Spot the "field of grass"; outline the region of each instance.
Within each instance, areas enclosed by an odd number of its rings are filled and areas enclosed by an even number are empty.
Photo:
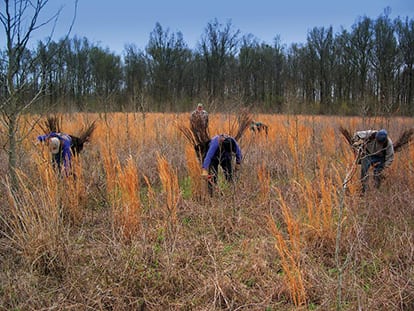
[[[396,139],[403,130],[413,126],[413,118],[386,118],[368,119],[320,116],[258,115],[253,118],[269,125],[269,137],[246,132],[239,142],[244,156],[235,184],[226,184],[221,175],[214,197],[209,197],[194,150],[175,124],[189,124],[189,114],[114,114],[75,114],[64,116],[62,125],[65,132],[75,135],[87,123],[97,119],[97,127],[90,142],[74,163],[75,178],[58,178],[52,169],[46,147],[36,143],[36,136],[44,133],[38,128],[23,142],[19,165],[20,191],[12,194],[6,178],[7,160],[5,152],[0,153],[2,183],[0,187],[0,310],[398,310],[414,310],[414,147],[412,143],[398,153],[380,189],[373,189],[360,196],[359,167],[352,167],[354,155],[337,128],[344,126],[352,131],[386,127],[391,138]],[[212,135],[231,132],[236,115],[211,114],[210,131]],[[347,176],[351,177],[346,190],[342,185]]]

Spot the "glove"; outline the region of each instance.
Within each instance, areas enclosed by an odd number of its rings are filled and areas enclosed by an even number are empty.
[[[240,163],[236,163],[235,166],[235,171],[239,171],[241,167],[241,164]]]
[[[203,168],[202,171],[201,176],[204,177],[208,177],[208,170],[207,170]]]

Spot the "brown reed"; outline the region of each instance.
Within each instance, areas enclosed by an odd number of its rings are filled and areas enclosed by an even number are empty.
[[[152,186],[150,181],[148,177],[144,175],[143,177],[146,185],[147,185],[147,192],[148,206],[150,207],[157,208],[157,195],[153,187]]]
[[[111,204],[113,216],[113,222],[114,230],[120,233],[122,238],[127,241],[129,241],[139,229],[139,227],[141,216],[141,203],[139,194],[140,192],[138,172],[134,162],[130,156],[127,160],[124,168],[123,168],[118,157],[115,153],[113,148],[109,147],[111,144],[101,144],[101,150],[106,177],[107,190],[109,203]]]
[[[160,178],[166,198],[165,206],[167,213],[167,219],[176,225],[177,219],[177,208],[180,198],[180,191],[178,181],[177,171],[173,169],[165,158],[165,157],[158,154],[157,157],[157,162],[159,174]]]
[[[266,167],[266,163],[262,162],[257,171],[258,181],[259,181],[260,193],[260,201],[263,203],[268,202],[270,198],[270,183],[271,181],[270,174]]]
[[[129,157],[123,170],[119,171],[118,177],[120,196],[117,206],[119,221],[119,225],[122,231],[122,235],[126,240],[130,240],[138,232],[141,219],[141,210],[140,189],[139,184],[138,171],[133,159]]]
[[[278,229],[274,220],[271,216],[267,216],[270,231],[275,238],[275,247],[280,257],[282,267],[285,273],[285,281],[290,293],[291,299],[295,306],[300,306],[306,303],[306,299],[307,299],[303,276],[300,265],[301,253],[301,247],[299,223],[295,219],[283,198],[279,189],[275,189],[279,194],[279,204],[282,210],[283,219],[286,226],[288,238],[284,238],[280,229]]]
[[[339,203],[338,198],[338,186],[342,183],[334,182],[332,176],[326,176],[326,159],[318,158],[317,162],[319,167],[316,178],[313,180],[302,175],[299,183],[302,194],[301,195],[301,200],[306,208],[305,216],[303,221],[309,230],[306,231],[306,238],[310,240],[319,241],[322,239],[331,241],[333,243],[335,236],[335,220],[333,212],[334,207],[337,207]]]
[[[77,157],[73,157],[71,165],[71,175],[66,178],[62,178],[62,208],[65,213],[70,221],[75,224],[79,224],[82,220],[84,211],[83,206],[86,201],[87,194],[86,191],[86,186],[83,174],[82,165],[80,159]]]
[[[16,252],[24,259],[30,271],[35,270],[43,274],[58,276],[67,268],[67,248],[66,246],[67,232],[64,227],[61,215],[61,193],[57,192],[59,180],[51,166],[41,168],[42,178],[33,180],[20,171],[17,172],[19,184],[19,193],[14,193],[10,185],[6,180],[8,192],[7,197],[9,205],[8,214],[8,218],[0,218],[8,229],[8,233],[5,234],[12,243]]]
[[[191,191],[193,198],[200,199],[206,194],[202,186],[203,181],[201,177],[201,166],[199,161],[194,150],[193,146],[187,143],[185,151],[187,166],[189,176],[191,180]]]
[[[117,174],[120,170],[120,163],[114,149],[111,144],[102,142],[101,141],[100,146],[101,154],[103,167],[104,167],[106,182],[107,193],[109,198],[108,199],[110,202],[116,196],[117,184]]]

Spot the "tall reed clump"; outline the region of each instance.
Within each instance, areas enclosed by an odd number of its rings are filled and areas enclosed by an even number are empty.
[[[308,160],[309,153],[307,151],[311,146],[311,140],[308,138],[311,137],[311,129],[299,123],[302,119],[297,116],[295,116],[293,123],[289,123],[286,129],[287,144],[292,156],[293,164],[293,175],[295,179],[299,179],[299,175],[303,173],[305,167]]]
[[[36,175],[39,177],[39,185],[43,186],[45,191],[52,193],[53,192],[56,197],[56,203],[59,209],[59,213],[63,219],[73,224],[77,224],[82,221],[83,213],[83,204],[86,200],[86,189],[83,176],[81,163],[77,157],[72,158],[70,170],[66,172],[63,166],[59,170],[50,163],[50,152],[44,147],[41,154],[33,155],[32,157],[37,169]],[[48,159],[45,164],[45,159]]]
[[[310,181],[309,179],[303,178],[302,183],[302,199],[306,207],[306,220],[308,228],[310,228],[310,233],[308,230],[308,238],[321,239],[329,241],[333,243],[335,240],[336,229],[335,228],[335,220],[333,212],[333,208],[339,204],[339,200],[337,190],[337,186],[332,176],[326,176],[326,160],[319,157],[317,161],[319,169],[314,182]]]
[[[269,202],[270,196],[270,184],[271,180],[270,173],[267,169],[266,167],[266,163],[263,162],[259,167],[257,171],[258,178],[259,184],[260,190],[259,188],[260,194],[260,201],[263,203]]]
[[[270,216],[268,216],[268,225],[272,234],[276,240],[275,243],[275,247],[280,257],[281,265],[285,275],[285,282],[290,294],[291,299],[295,306],[300,306],[306,304],[307,296],[300,262],[301,258],[301,251],[300,228],[298,223],[291,212],[278,189],[276,189],[279,193],[279,201],[282,212],[283,219],[286,226],[287,236],[285,239],[283,231],[277,227],[274,219]]]
[[[177,208],[180,198],[180,192],[177,173],[174,169],[172,169],[165,157],[158,154],[157,157],[157,164],[160,178],[166,197],[165,206],[165,210],[167,213],[167,220],[174,225],[177,223]]]
[[[123,170],[120,171],[118,176],[120,196],[117,206],[117,212],[121,229],[123,234],[123,237],[129,240],[139,231],[141,218],[141,210],[140,189],[139,184],[138,171],[133,159],[129,157]]]
[[[7,181],[7,188],[8,210],[2,212],[1,220],[5,225],[7,229],[4,233],[11,243],[14,251],[23,258],[30,270],[34,270],[45,275],[51,275],[59,278],[66,270],[68,266],[67,262],[68,232],[65,227],[62,216],[62,212],[61,197],[64,193],[59,190],[59,185],[61,181],[52,167],[49,165],[38,169],[40,177],[33,182],[33,179],[21,172],[17,172],[19,184],[19,191],[14,193],[11,186]]]
[[[192,146],[188,144],[185,150],[187,166],[189,176],[191,180],[191,191],[193,198],[200,199],[202,198],[205,193],[205,192],[202,187],[204,179],[203,181],[201,177],[201,172],[200,165],[194,150],[193,146]]]
[[[120,169],[120,165],[118,157],[115,153],[114,148],[111,148],[111,144],[106,144],[102,142],[100,146],[102,161],[104,168],[105,172],[106,184],[108,199],[111,203],[116,195],[117,185],[117,173]]]
[[[148,206],[150,207],[157,208],[157,203],[158,203],[157,199],[157,195],[148,177],[144,175],[143,178],[147,187],[147,192]]]
[[[71,175],[66,178],[62,178],[62,209],[65,214],[72,223],[76,224],[80,223],[83,217],[83,211],[84,213],[83,205],[87,199],[86,188],[81,162],[78,157],[74,157],[71,164]]]
[[[122,238],[129,241],[133,235],[138,231],[141,218],[141,202],[139,194],[140,189],[139,184],[138,172],[134,162],[131,157],[127,159],[125,167],[123,169],[118,158],[113,149],[111,149],[109,144],[101,144],[101,150],[106,177],[106,184],[108,196],[108,200],[112,208],[113,222],[113,229],[121,234]]]

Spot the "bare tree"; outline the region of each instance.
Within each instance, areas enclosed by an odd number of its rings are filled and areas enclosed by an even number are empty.
[[[220,24],[216,18],[213,21],[208,23],[204,33],[199,44],[199,50],[205,64],[206,88],[210,99],[214,99],[223,98],[225,94],[226,84],[226,74],[229,67],[230,60],[235,57],[238,51],[239,39],[240,30],[234,30],[230,19],[225,25]]]
[[[60,14],[62,9],[59,9],[56,13],[46,20],[42,20],[41,14],[47,6],[49,2],[48,0],[39,0],[35,1],[25,0],[4,0],[0,13],[0,20],[6,41],[6,46],[5,57],[0,60],[5,70],[5,92],[0,94],[1,98],[0,105],[0,111],[2,115],[0,119],[7,130],[8,137],[4,148],[8,155],[8,169],[12,187],[17,189],[17,178],[15,169],[17,165],[17,149],[19,144],[27,133],[20,133],[19,128],[21,115],[31,106],[38,101],[44,90],[44,85],[39,85],[34,93],[32,86],[37,83],[38,77],[32,75],[33,69],[39,59],[35,57],[33,58],[28,48],[28,45],[34,33],[39,29],[48,26],[52,26],[52,28],[46,44],[50,42]],[[75,11],[73,20],[67,34],[68,37],[76,16],[77,0],[75,0]]]

